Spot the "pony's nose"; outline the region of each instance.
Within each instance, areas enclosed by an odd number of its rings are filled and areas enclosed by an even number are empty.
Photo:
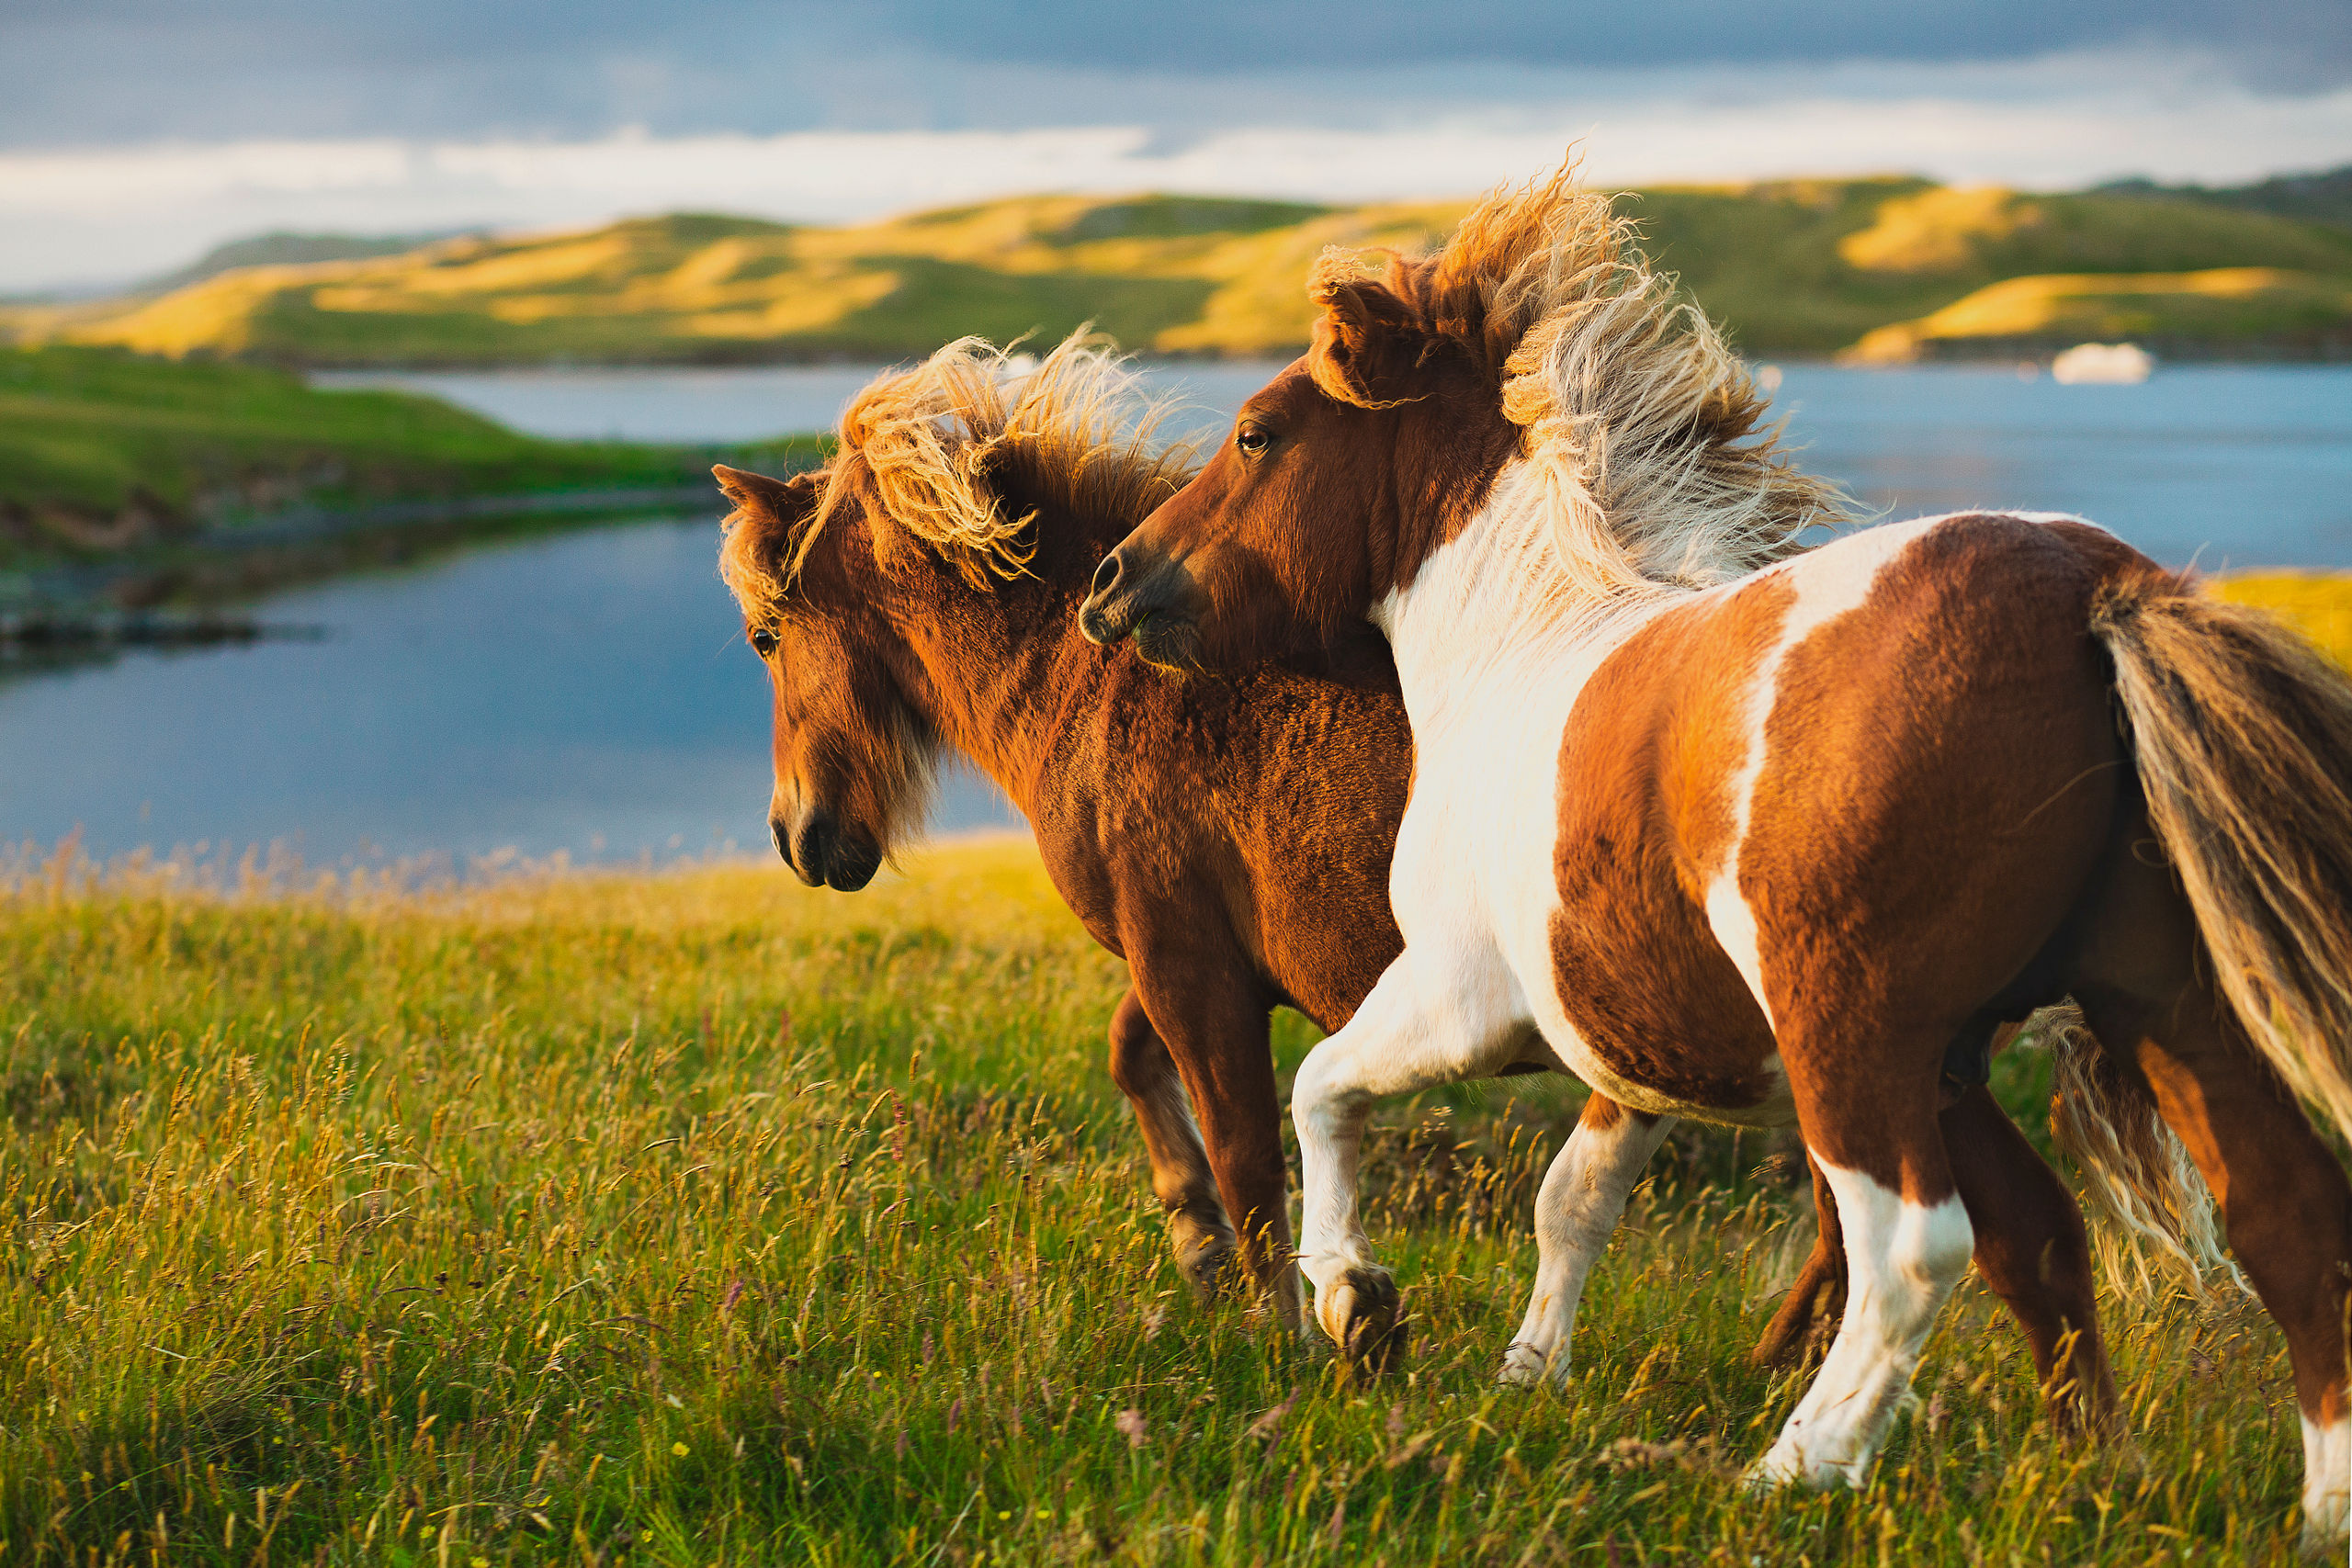
[[[1105,601],[1121,583],[1125,572],[1121,552],[1115,549],[1102,560],[1093,575],[1089,594],[1080,606],[1078,617],[1081,633],[1088,640],[1099,646],[1111,646],[1125,635],[1124,628],[1106,609]]]
[[[1117,585],[1121,579],[1124,569],[1120,552],[1114,549],[1102,560],[1093,575],[1091,585],[1091,593],[1095,596],[1104,594]]]
[[[778,855],[789,866],[791,863],[787,825],[782,818],[771,818],[770,822],[772,840]]]

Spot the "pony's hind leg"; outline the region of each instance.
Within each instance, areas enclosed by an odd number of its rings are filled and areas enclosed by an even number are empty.
[[[1478,965],[1419,964],[1410,946],[1385,971],[1350,1023],[1314,1047],[1297,1073],[1292,1099],[1302,1163],[1301,1265],[1315,1288],[1315,1316],[1350,1361],[1371,1371],[1385,1371],[1403,1354],[1402,1303],[1391,1275],[1375,1264],[1358,1212],[1357,1188],[1363,1131],[1376,1099],[1467,1078],[1492,1076],[1519,1057],[1533,1026],[1513,1002],[1515,990],[1498,955]]]
[[[1776,1371],[1792,1368],[1802,1360],[1824,1320],[1833,1323],[1842,1315],[1846,1296],[1845,1252],[1838,1220],[1835,1197],[1817,1161],[1807,1156],[1807,1163],[1815,1191],[1817,1229],[1814,1247],[1749,1358],[1751,1366]]]
[[[2211,982],[2188,908],[2165,869],[2127,855],[2086,942],[2074,990],[2095,1036],[2119,1066],[2143,1074],[2163,1118],[2179,1136],[2219,1202],[2229,1247],[2258,1297],[2281,1328],[2290,1354],[2305,1452],[2304,1543],[2307,1550],[2342,1553],[2352,1488],[2352,1400],[2347,1400],[2346,1324],[2352,1303],[2352,1189],[2335,1156],[2256,1049]]]
[[[1826,1085],[1795,1079],[1801,1124],[1822,1177],[1833,1192],[1848,1259],[1848,1291],[1841,1325],[1814,1382],[1750,1478],[1753,1484],[1860,1485],[1903,1397],[1939,1312],[1969,1265],[1974,1234],[1944,1154],[1930,1083],[1920,1083],[1914,1094],[1883,1079],[1870,1103],[1858,1103]]]
[[[2061,1429],[2104,1430],[2115,1418],[2117,1395],[2098,1321],[2093,1269],[2080,1210],[2073,1195],[2015,1126],[1985,1087],[1966,1088],[1939,1117],[1952,1176],[1974,1233],[1973,1262],[1985,1281],[2001,1299],[2027,1334],[2038,1375]]]
[[[1132,988],[1122,997],[1109,1026],[1111,1074],[1135,1111],[1146,1144],[1154,1191],[1169,1216],[1170,1239],[1180,1267],[1202,1294],[1213,1293],[1236,1253],[1236,1235],[1224,1209],[1209,1160],[1174,1062]]]
[[[1676,1119],[1631,1110],[1596,1092],[1588,1100],[1574,1130],[1547,1171],[1535,1203],[1540,1268],[1523,1324],[1505,1354],[1499,1382],[1527,1385],[1564,1381],[1569,1369],[1570,1342],[1584,1281],[1620,1219],[1627,1196]]]

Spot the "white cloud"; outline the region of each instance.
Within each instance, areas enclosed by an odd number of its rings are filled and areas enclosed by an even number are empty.
[[[1461,195],[1542,170],[1573,140],[1585,140],[1589,177],[1608,184],[1895,171],[2053,189],[2128,174],[2221,182],[2352,161],[2352,93],[2267,97],[2211,74],[2134,68],[2099,57],[2064,57],[2018,67],[1711,74],[1586,82],[1560,98],[1522,98],[1476,110],[1426,107],[1410,121],[1335,128],[1245,124],[1176,142],[1145,126],[651,137],[639,132],[576,141],[288,141],[0,153],[0,289],[128,277],[174,265],[218,240],[272,228],[391,232],[473,225],[524,228],[597,222],[619,214],[698,208],[828,222],[1024,190],[1226,192],[1339,201]]]

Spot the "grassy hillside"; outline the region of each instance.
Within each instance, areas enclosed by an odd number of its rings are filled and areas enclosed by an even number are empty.
[[[2289,624],[2348,670],[2352,670],[2352,572],[2272,572],[2238,573],[2213,580],[2212,591],[2218,597],[2263,609]]]
[[[1862,1494],[1751,1497],[1738,1481],[1805,1385],[1753,1372],[1741,1358],[1810,1237],[1802,1193],[1748,1174],[1767,1150],[1753,1134],[1679,1131],[1589,1282],[1565,1392],[1500,1392],[1489,1380],[1531,1284],[1532,1189],[1576,1108],[1559,1079],[1525,1079],[1385,1107],[1367,1149],[1368,1225],[1400,1270],[1415,1321],[1410,1376],[1364,1388],[1238,1307],[1195,1307],[1169,1262],[1137,1138],[1102,1066],[1102,1026],[1125,976],[1060,910],[1027,845],[943,850],[855,897],[802,889],[773,863],[652,877],[573,876],[410,897],[347,887],[215,897],[149,867],[93,886],[63,863],[0,874],[0,1157],[10,1222],[0,1236],[0,1558],[12,1563],[847,1564],[1375,1562],[2279,1563],[2290,1562],[2301,1454],[2285,1351],[2269,1321],[2242,1303],[2105,1301],[2132,1442],[2091,1449],[2057,1438],[2041,1419],[2022,1339],[1979,1284],[1963,1285],[1928,1349],[1911,1409]],[[2004,1057],[2002,1091],[2030,1118],[2041,1097]],[[1286,1074],[1310,1036],[1287,1016],[1277,1036]]]
[[[2278,175],[2237,186],[2164,186],[2143,179],[2120,181],[2098,187],[2100,191],[2160,198],[2178,198],[2306,220],[2352,230],[2352,164],[2324,170]]]
[[[1429,246],[1460,217],[1463,202],[1335,209],[1232,198],[1033,197],[936,211],[849,228],[798,228],[739,218],[681,214],[560,234],[448,241],[397,257],[238,270],[150,301],[15,313],[19,334],[300,366],[736,361],[918,355],[962,333],[1058,335],[1088,319],[1139,352],[1235,355],[1283,354],[1304,342],[1310,318],[1301,288],[1306,267],[1325,244]],[[1652,249],[1756,355],[1831,354],[1899,323],[1919,321],[2005,281],[2039,276],[2137,294],[2129,310],[1996,311],[1999,351],[2065,344],[2081,327],[2139,323],[2180,352],[2276,354],[2352,353],[2352,231],[2166,195],[2033,196],[1879,178],[1629,192]],[[2260,297],[2212,309],[2211,291],[2135,286],[2115,275],[2199,275],[2261,268]],[[1899,338],[1902,352],[1943,351],[1972,334],[1951,320]]]
[[[0,348],[0,564],[20,567],[45,559],[163,547],[198,532],[301,504],[351,508],[386,502],[707,483],[708,453],[677,446],[536,440],[433,399],[390,391],[320,391],[275,368],[198,360],[178,364],[96,347]],[[781,446],[762,454],[792,467],[798,454]]]

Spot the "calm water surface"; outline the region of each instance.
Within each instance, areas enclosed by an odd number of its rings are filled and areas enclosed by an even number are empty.
[[[477,551],[415,569],[273,596],[260,609],[269,621],[323,627],[324,639],[171,655],[131,654],[110,665],[0,682],[0,838],[52,841],[78,827],[95,852],[283,843],[314,863],[387,855],[522,853],[623,859],[763,845],[768,779],[765,687],[715,574],[713,519],[658,521]],[[1894,517],[1987,504],[2082,513],[2169,562],[2352,568],[2352,371],[2329,368],[2168,368],[2140,388],[2070,388],[1975,369],[1857,372],[1792,366],[1778,397],[1807,460]],[[873,367],[787,369],[344,377],[337,381],[417,386],[545,434],[724,441],[827,425]],[[1157,368],[1151,377],[1189,395],[1201,423],[1219,423],[1272,366]],[[935,821],[949,831],[1015,821],[990,786],[967,776],[950,781]]]

